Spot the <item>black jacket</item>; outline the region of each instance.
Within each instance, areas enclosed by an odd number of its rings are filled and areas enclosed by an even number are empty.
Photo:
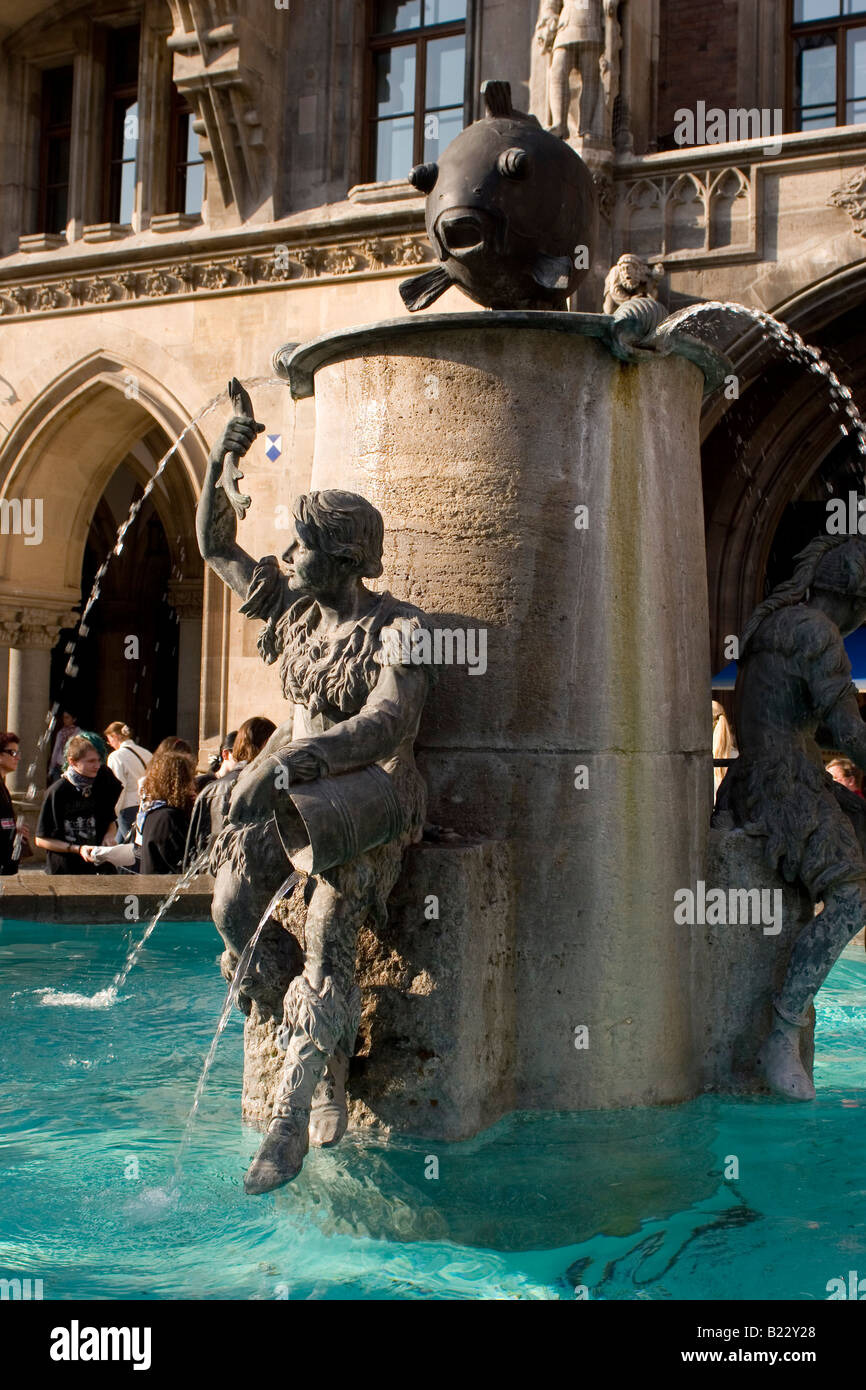
[[[170,806],[160,806],[148,811],[145,818],[142,833],[140,868],[141,874],[169,874],[176,875],[181,872],[190,818],[189,812]]]

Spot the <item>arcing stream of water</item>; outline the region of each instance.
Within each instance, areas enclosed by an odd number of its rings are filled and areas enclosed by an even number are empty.
[[[227,390],[210,400],[189,422],[162,457],[139,498],[131,504],[126,518],[118,529],[114,546],[97,570],[92,587],[73,636],[66,645],[65,654],[68,658],[64,673],[65,678],[73,679],[78,673],[75,658],[79,641],[88,635],[87,618],[100,596],[102,582],[113,557],[122,554],[126,534],[144,503],[152,492],[169,462],[187,435],[220,405],[228,400],[229,394]],[[62,705],[63,688],[46,716],[44,729],[38,740],[26,774],[27,800],[34,801],[38,790],[35,779],[39,761],[50,743]],[[276,377],[257,377],[242,383],[246,390],[267,385],[279,385],[285,389],[285,381]],[[15,858],[20,854],[20,837],[24,818],[18,817],[18,839]]]
[[[269,903],[249,941],[240,956],[227,992],[222,1012],[199,1079],[175,1161],[174,1182],[178,1183],[181,1175],[182,1161],[188,1145],[208,1076],[215,1058],[218,1045],[243,981],[245,972],[251,961],[259,936],[274,909],[298,881],[298,873],[292,873],[282,884]]]
[[[827,383],[831,399],[831,409],[844,412],[848,421],[847,425],[840,423],[840,431],[843,436],[853,435],[860,455],[866,460],[866,426],[853,400],[851,390],[843,384],[818,349],[806,343],[800,334],[767,312],[738,303],[715,301],[706,301],[691,305],[671,315],[665,326],[679,329],[685,322],[713,313],[724,313],[748,318],[763,329],[771,340],[792,360],[806,366],[809,372],[824,379]]]
[[[117,1002],[119,992],[139,958],[146,943],[158,923],[177,899],[183,890],[204,867],[207,855],[202,853],[177,880],[170,891],[161,902],[156,912],[149,921],[142,936],[130,947],[123,965],[114,978],[110,986],[89,996],[47,988],[39,991],[42,996],[42,1003],[46,1005],[62,1005],[89,1008],[110,1008]]]

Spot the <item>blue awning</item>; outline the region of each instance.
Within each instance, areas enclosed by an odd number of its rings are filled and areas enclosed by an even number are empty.
[[[844,639],[844,645],[852,667],[852,677],[858,691],[866,691],[866,627],[865,625]],[[734,690],[737,672],[737,662],[731,660],[712,680],[712,690]]]

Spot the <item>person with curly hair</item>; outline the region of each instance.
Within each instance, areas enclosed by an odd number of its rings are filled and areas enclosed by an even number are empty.
[[[81,852],[83,857],[92,864],[110,863],[119,868],[149,874],[177,874],[181,872],[191,811],[195,796],[193,759],[189,755],[180,751],[155,752],[140,786],[141,798],[136,820],[133,840],[114,846],[93,847]]]

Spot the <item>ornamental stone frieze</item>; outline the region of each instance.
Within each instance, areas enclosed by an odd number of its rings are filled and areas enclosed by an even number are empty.
[[[61,629],[74,627],[78,621],[77,614],[73,610],[42,606],[16,606],[7,603],[0,611],[0,644],[16,648],[51,650],[57,642]]]
[[[127,264],[121,269],[36,281],[0,281],[0,316],[35,315],[146,300],[159,300],[194,294],[215,294],[261,288],[291,281],[364,275],[422,263],[432,256],[423,236],[403,235],[321,245],[293,246],[278,242],[264,250],[197,260],[175,261],[133,269]]]

